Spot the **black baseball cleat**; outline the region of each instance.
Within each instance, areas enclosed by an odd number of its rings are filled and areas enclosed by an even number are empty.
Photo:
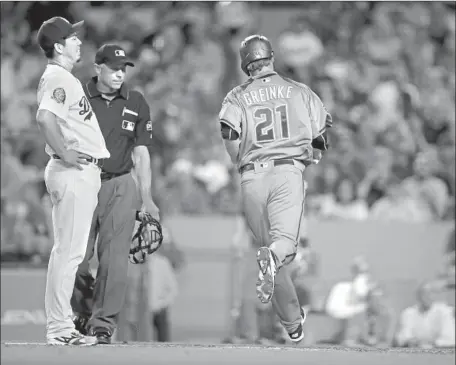
[[[112,336],[109,331],[104,331],[100,330],[95,332],[95,335],[97,339],[97,343],[102,345],[105,344],[111,344],[112,342]]]
[[[305,311],[301,308],[301,322],[296,330],[290,333],[289,334],[290,340],[295,344],[297,344],[303,340],[304,336],[303,326],[306,319],[306,315]]]
[[[89,318],[88,316],[80,315],[75,315],[73,318],[73,322],[75,326],[76,331],[77,331],[83,335],[88,335],[87,325]]]

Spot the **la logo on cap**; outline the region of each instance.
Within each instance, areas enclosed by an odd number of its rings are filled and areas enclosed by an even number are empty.
[[[115,54],[116,56],[120,56],[125,57],[125,52],[122,50],[115,50]]]

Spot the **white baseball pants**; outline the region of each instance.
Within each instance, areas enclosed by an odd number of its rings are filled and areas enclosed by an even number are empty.
[[[83,170],[68,167],[60,160],[50,158],[45,171],[45,182],[52,201],[52,214],[54,242],[48,266],[45,299],[45,308],[47,319],[47,339],[68,335],[74,328],[72,317],[73,313],[70,303],[74,285],[76,272],[85,255],[93,214],[98,202],[98,193],[101,187],[100,168],[92,163],[83,166]]]

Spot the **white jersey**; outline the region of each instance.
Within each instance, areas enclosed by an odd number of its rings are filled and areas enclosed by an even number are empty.
[[[73,150],[86,154],[94,158],[109,158],[110,154],[106,147],[105,141],[100,129],[96,116],[83,90],[81,82],[70,72],[61,66],[53,64],[48,64],[41,78],[37,92],[38,110],[48,110],[57,116],[60,129],[64,139],[64,144],[66,149]],[[47,154],[51,156],[56,153],[47,143],[45,149]]]

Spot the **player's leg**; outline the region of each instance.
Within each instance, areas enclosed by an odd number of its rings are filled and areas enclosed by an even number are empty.
[[[270,175],[271,182],[267,209],[270,226],[271,243],[270,247],[274,252],[278,259],[278,264],[279,268],[283,265],[290,263],[296,255],[300,230],[301,220],[304,208],[305,190],[303,180],[302,171],[298,168],[292,165],[277,166],[274,171]]]
[[[118,316],[124,304],[128,282],[128,255],[135,222],[135,212],[140,206],[136,185],[131,175],[128,174],[103,183],[103,188],[100,192],[99,196],[100,216],[99,214],[100,228],[98,240],[98,251],[99,265],[95,284],[93,310],[92,317],[89,321],[88,327],[100,337],[106,337],[106,342],[110,339],[117,325]]]
[[[45,181],[53,204],[52,215],[54,230],[54,243],[48,266],[45,299],[45,307],[47,319],[47,337],[48,343],[63,344],[83,344],[84,339],[79,339],[74,330],[75,328],[72,320],[73,314],[70,302],[75,280],[76,272],[85,255],[92,217],[97,204],[97,196],[100,186],[100,171],[94,164],[88,164],[82,171],[67,168],[59,161],[51,160],[46,168]]]
[[[94,250],[99,228],[98,212],[99,210],[98,205],[93,215],[91,228],[85,256],[77,271],[73,293],[71,300],[71,305],[75,316],[74,321],[77,330],[83,334],[87,333],[87,324],[92,313],[95,279],[92,274],[90,268],[90,261],[94,254]]]
[[[262,302],[267,303],[271,300],[275,289],[275,278],[278,271],[283,265],[292,261],[296,253],[297,247],[297,237],[299,230],[300,219],[294,216],[302,214],[304,194],[302,184],[300,186],[296,183],[298,179],[302,179],[302,171],[293,165],[285,165],[276,167],[265,175],[262,180],[264,185],[263,191],[266,190],[266,196],[263,198],[266,203],[266,207],[267,215],[265,219],[268,223],[270,229],[268,233],[270,245],[265,244],[258,250],[257,259],[260,270],[257,285],[257,294]]]
[[[253,171],[251,172],[247,172],[242,175],[241,182],[242,208],[245,216],[246,222],[251,231],[254,244],[258,246],[267,246],[271,243],[269,233],[269,226],[268,215],[266,206],[267,194],[268,191],[261,174],[256,175]]]
[[[272,297],[272,305],[282,324],[289,335],[291,340],[295,342],[298,342],[302,340],[304,335],[302,327],[305,319],[305,314],[301,309],[295,287],[291,279],[286,266],[283,266],[278,272],[275,279],[275,287],[274,294]]]
[[[271,243],[269,217],[268,219],[267,205],[269,190],[269,180],[267,176],[267,171],[256,173],[254,171],[243,173],[241,180],[242,202],[246,221],[252,232],[253,237],[253,241],[259,249],[257,253],[257,262],[260,268],[257,274],[257,295],[264,304],[270,301],[274,291],[276,271],[274,253],[268,248]]]
[[[276,255],[278,263],[278,270],[275,279],[275,286],[272,301],[273,306],[282,324],[289,334],[291,340],[298,343],[303,337],[302,326],[305,316],[301,309],[295,287],[290,276],[289,271],[285,265],[289,264],[294,258],[296,254],[301,220],[304,204],[305,192],[303,182],[302,171],[293,165],[277,166],[269,177],[271,181],[268,204],[268,212],[270,227],[271,244],[269,248]]]

